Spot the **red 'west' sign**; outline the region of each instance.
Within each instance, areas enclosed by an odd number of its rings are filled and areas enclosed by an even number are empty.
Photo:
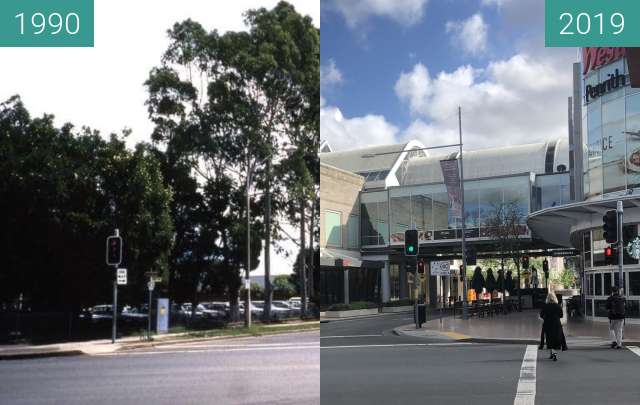
[[[626,49],[621,47],[600,48],[594,47],[586,47],[582,48],[583,72],[583,76],[586,76],[590,71],[611,63],[616,61],[626,55]]]

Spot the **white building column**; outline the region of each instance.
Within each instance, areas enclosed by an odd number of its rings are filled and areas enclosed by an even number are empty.
[[[344,304],[348,304],[350,303],[349,294],[349,272],[348,268],[344,268]]]
[[[382,302],[384,303],[390,301],[390,282],[389,267],[390,265],[388,260],[384,261],[384,266],[381,270],[381,288]]]

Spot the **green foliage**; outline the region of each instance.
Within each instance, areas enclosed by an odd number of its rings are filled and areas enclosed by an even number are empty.
[[[560,285],[564,288],[570,288],[575,287],[576,278],[575,271],[566,268],[562,270],[557,278],[551,279],[554,284]]]
[[[35,309],[41,306],[50,310],[63,307],[77,308],[110,301],[113,270],[105,265],[105,238],[118,228],[124,240],[122,267],[128,268],[130,286],[122,292],[121,299],[126,302],[136,302],[144,300],[144,272],[154,270],[166,276],[168,269],[168,257],[173,241],[173,226],[169,209],[173,193],[164,183],[159,161],[147,145],[140,145],[133,151],[127,149],[122,138],[115,135],[106,140],[96,131],[85,128],[76,132],[70,124],[57,129],[53,124],[53,117],[31,118],[19,97],[13,97],[0,105],[0,207],[5,214],[0,231],[0,252],[4,259],[3,270],[0,274],[0,301],[10,301],[23,292],[27,302]]]
[[[353,310],[374,309],[379,307],[376,303],[363,301],[357,301],[349,304],[334,304],[328,307],[328,311],[342,311]]]
[[[274,297],[276,299],[285,300],[291,297],[296,295],[296,291],[295,287],[289,280],[289,276],[285,275],[279,275],[274,278],[272,285]]]
[[[410,306],[414,305],[414,304],[413,300],[407,299],[401,299],[399,300],[391,301],[384,303],[385,308],[386,307],[395,307],[406,306]]]

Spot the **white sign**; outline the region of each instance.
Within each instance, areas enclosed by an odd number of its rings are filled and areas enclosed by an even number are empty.
[[[147,284],[148,288],[149,291],[153,291],[155,287],[155,283],[154,280],[150,280]]]
[[[250,279],[246,278],[245,279],[245,289],[250,289],[250,285],[251,285]]]
[[[450,262],[448,261],[432,261],[430,264],[430,274],[433,276],[450,276]]]
[[[118,268],[117,271],[117,285],[127,285],[127,269],[125,268]]]

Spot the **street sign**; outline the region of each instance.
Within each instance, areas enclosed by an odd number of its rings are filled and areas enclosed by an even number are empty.
[[[127,269],[125,268],[118,268],[117,271],[117,284],[120,285],[127,285]]]
[[[153,291],[155,287],[155,282],[153,279],[151,280],[147,283],[148,289],[149,291]]]
[[[246,278],[245,279],[245,289],[250,289],[250,279]]]
[[[433,276],[450,276],[450,262],[448,261],[432,261],[431,263],[430,274]]]

